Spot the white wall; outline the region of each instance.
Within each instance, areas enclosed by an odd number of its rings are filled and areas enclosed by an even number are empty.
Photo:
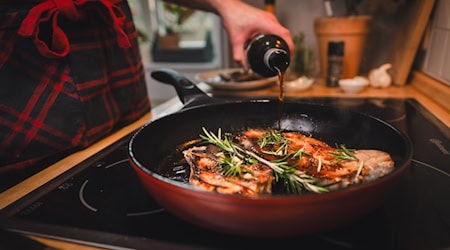
[[[446,0],[438,0],[435,10],[434,19],[432,26],[429,44],[425,62],[423,67],[423,71],[449,85],[450,85],[450,70],[447,69],[450,64],[450,1]]]
[[[312,48],[315,54],[319,53],[314,32],[313,26],[315,18],[325,16],[325,12],[322,0],[276,0],[275,5],[276,15],[282,25],[288,28],[293,36],[302,31],[305,35],[305,43]],[[244,0],[248,3],[259,8],[264,8],[264,0]]]

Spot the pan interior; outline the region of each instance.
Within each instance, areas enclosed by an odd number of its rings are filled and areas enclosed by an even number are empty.
[[[152,174],[167,176],[167,170],[157,167],[162,165],[166,166],[169,164],[160,164],[163,160],[167,161],[169,156],[173,156],[178,146],[192,140],[197,140],[202,132],[202,127],[215,133],[220,128],[223,132],[238,133],[250,128],[270,128],[301,132],[323,141],[333,146],[337,144],[345,144],[348,148],[365,149],[377,149],[389,152],[396,163],[396,168],[406,165],[412,155],[410,142],[405,135],[390,125],[367,115],[333,107],[311,104],[283,102],[243,102],[216,104],[212,104],[199,107],[189,108],[149,123],[136,133],[130,143],[130,152],[134,161],[148,172]],[[172,178],[183,181],[185,176],[180,176]]]

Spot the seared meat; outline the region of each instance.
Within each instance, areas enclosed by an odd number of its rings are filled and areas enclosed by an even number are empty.
[[[273,174],[271,169],[264,165],[257,163],[249,165],[242,162],[241,165],[242,172],[240,176],[228,176],[224,175],[220,162],[224,157],[224,153],[219,150],[216,146],[212,145],[204,146],[193,147],[183,151],[184,156],[190,166],[190,175],[189,182],[194,185],[203,189],[226,194],[238,194],[246,196],[253,196],[261,194],[270,194],[273,180]]]
[[[279,156],[265,153],[275,151],[279,145],[270,145],[260,149],[259,143],[268,130],[258,129],[251,129],[246,131],[240,136],[237,137],[241,144],[248,149],[261,154],[265,158],[274,160],[290,153],[294,153],[299,151],[303,152],[301,157],[294,158],[290,158],[290,165],[302,172],[321,180],[322,185],[330,185],[329,189],[343,188],[351,184],[370,181],[381,177],[391,172],[394,168],[394,162],[388,153],[378,150],[371,149],[357,150],[350,150],[343,148],[335,148],[330,146],[324,142],[295,132],[283,132],[282,134],[289,142],[285,153]]]
[[[246,196],[254,196],[262,194],[270,194],[272,190],[272,181],[283,179],[284,183],[292,186],[293,181],[310,191],[320,192],[342,188],[358,183],[371,181],[386,175],[394,169],[394,163],[389,154],[380,150],[370,149],[352,150],[342,145],[336,148],[330,146],[324,142],[296,132],[285,132],[261,129],[250,129],[236,136],[232,140],[240,149],[231,150],[232,154],[213,144],[205,146],[194,146],[183,151],[184,156],[190,167],[190,173],[189,182],[199,188],[226,194],[238,194]],[[226,165],[238,166],[239,173],[231,171]],[[297,189],[294,184],[293,190]]]

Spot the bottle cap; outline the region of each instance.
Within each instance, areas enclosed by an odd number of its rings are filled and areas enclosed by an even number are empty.
[[[342,41],[330,41],[328,44],[328,56],[343,56],[344,54],[344,42]]]
[[[275,72],[279,71],[283,72],[286,71],[287,67],[289,66],[290,58],[289,54],[285,50],[276,48],[272,48],[267,51],[265,55],[265,63],[271,70]]]

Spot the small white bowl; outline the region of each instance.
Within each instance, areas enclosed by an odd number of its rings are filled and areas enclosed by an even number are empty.
[[[305,76],[303,76],[294,80],[285,82],[284,85],[285,90],[290,91],[302,91],[307,89],[311,87],[314,81],[314,78],[309,78]]]
[[[339,85],[342,90],[346,93],[350,93],[353,94],[358,93],[365,89],[369,84],[369,81],[364,77],[357,76],[353,78],[343,79],[339,80]]]

